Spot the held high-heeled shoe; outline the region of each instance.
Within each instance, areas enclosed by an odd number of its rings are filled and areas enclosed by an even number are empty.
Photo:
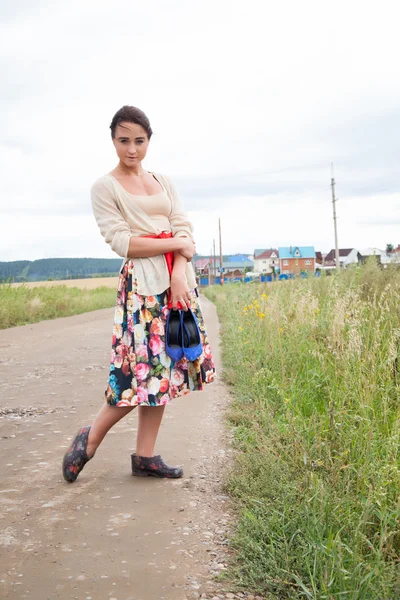
[[[176,362],[182,359],[183,355],[182,340],[182,324],[181,311],[179,310],[171,309],[167,317],[166,324],[166,354]]]
[[[192,361],[196,360],[201,355],[203,351],[199,326],[197,318],[190,308],[182,314],[183,343],[183,353],[187,360]]]

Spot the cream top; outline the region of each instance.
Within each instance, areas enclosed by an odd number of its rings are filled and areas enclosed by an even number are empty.
[[[155,226],[162,231],[169,231],[170,229],[169,215],[171,211],[171,202],[166,192],[164,191],[159,193],[151,195],[132,195],[133,200],[141,210],[145,212],[152,220]]]
[[[188,237],[192,239],[193,227],[184,209],[181,201],[173,185],[167,177],[159,174],[151,173],[162,186],[163,191],[149,196],[136,195],[129,193],[111,174],[106,174],[95,181],[91,188],[91,199],[93,212],[101,233],[105,240],[116,253],[124,258],[120,269],[120,273],[128,257],[129,241],[131,236],[158,234],[164,231],[171,231],[174,237]],[[138,294],[147,296],[161,293],[170,287],[170,278],[164,254],[151,257],[134,259]],[[197,285],[192,263],[188,263],[186,267],[186,277],[189,288],[194,289]]]

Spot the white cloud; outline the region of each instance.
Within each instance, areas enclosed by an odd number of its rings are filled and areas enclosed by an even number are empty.
[[[294,243],[311,244],[328,251],[334,243],[330,198],[330,162],[335,161],[338,194],[339,240],[341,246],[383,246],[388,242],[397,243],[395,225],[400,217],[397,167],[400,147],[397,132],[400,121],[400,78],[396,76],[400,46],[397,28],[399,9],[395,0],[336,2],[310,0],[302,2],[204,0],[201,4],[179,0],[142,3],[132,1],[74,0],[70,2],[12,3],[0,25],[3,120],[0,131],[0,214],[1,222],[0,261],[21,258],[53,256],[99,256],[113,255],[102,239],[92,216],[88,192],[92,181],[116,164],[108,127],[114,112],[125,103],[137,105],[148,113],[155,133],[145,167],[169,174],[175,181],[194,221],[198,251],[209,252],[219,216],[223,219],[226,250],[230,252]]]

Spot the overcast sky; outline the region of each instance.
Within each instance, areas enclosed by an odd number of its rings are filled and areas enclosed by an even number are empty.
[[[92,214],[89,192],[92,182],[118,164],[108,128],[113,115],[124,103],[138,106],[148,114],[154,133],[144,167],[171,176],[193,221],[198,253],[209,253],[218,232],[218,216],[222,219],[225,254],[284,245],[314,245],[317,250],[329,251],[334,243],[330,181],[332,161],[335,169],[340,247],[386,247],[386,243],[400,244],[400,37],[398,31],[400,12],[397,0],[334,0],[279,0],[203,0],[103,1],[0,0],[0,170],[0,261],[57,257],[116,257],[101,236]]]

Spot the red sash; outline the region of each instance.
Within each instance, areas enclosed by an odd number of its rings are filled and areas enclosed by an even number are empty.
[[[164,254],[169,274],[171,279],[173,267],[174,261],[174,251],[169,251]],[[166,232],[164,231],[159,234],[155,235],[146,235],[141,237],[156,239],[167,239],[173,237],[172,232]],[[169,289],[168,294],[168,308],[172,308],[171,293],[171,289]],[[178,301],[177,306],[178,309],[182,309],[182,305]]]

